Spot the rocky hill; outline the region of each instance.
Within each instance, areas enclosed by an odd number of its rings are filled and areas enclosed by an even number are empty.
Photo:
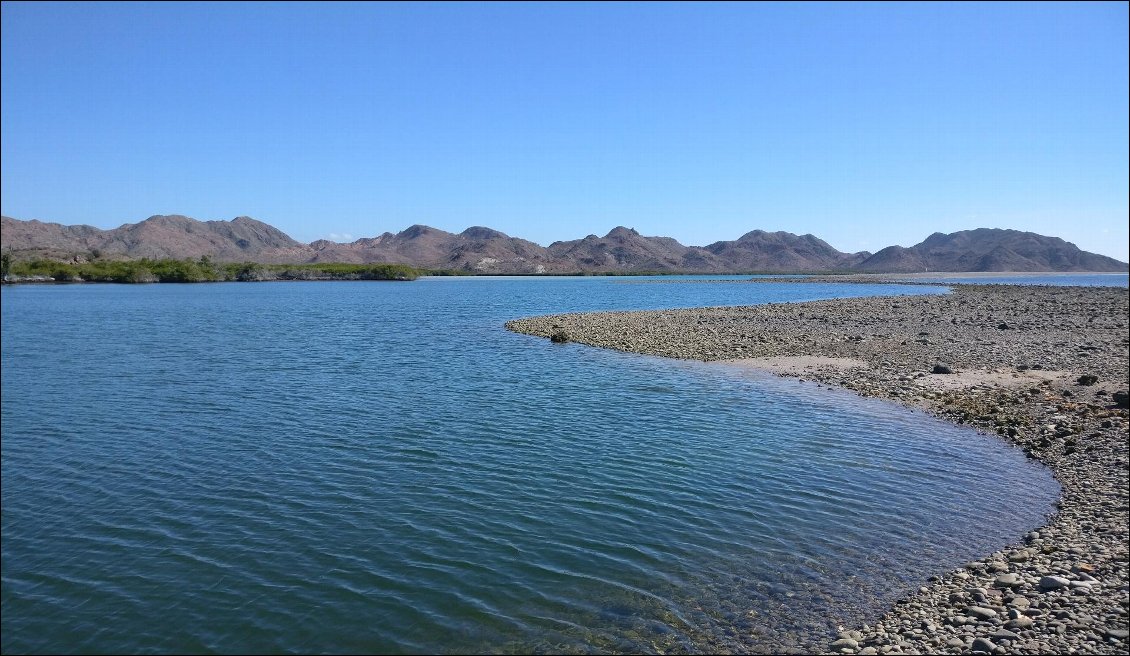
[[[260,261],[265,262],[306,261],[303,256],[308,247],[268,224],[246,217],[238,217],[230,221],[199,221],[180,215],[154,216],[135,224],[126,224],[111,230],[101,230],[87,225],[71,226],[35,221],[22,221],[7,217],[0,218],[0,247],[6,250],[50,257],[165,258],[198,258],[206,255],[218,261]]]
[[[873,272],[960,271],[1127,271],[1129,265],[1104,256],[1088,253],[1061,239],[1013,230],[982,229],[946,234],[937,233],[909,248],[892,246],[875,253],[843,253],[814,236],[754,230],[733,241],[719,241],[704,247],[684,245],[669,237],[645,236],[633,229],[618,226],[602,237],[590,235],[582,239],[556,242],[547,247],[485,227],[471,227],[457,234],[418,224],[397,233],[385,233],[346,244],[321,240],[304,245],[268,224],[244,216],[228,221],[198,221],[181,215],[157,216],[107,231],[84,225],[72,226],[2,217],[0,248],[20,258],[45,257],[78,261],[97,258],[198,258],[205,255],[219,262],[306,263],[395,263],[430,269],[447,269],[490,274],[603,272],[663,272],[718,273],[862,271]]]
[[[921,243],[909,248],[894,246],[886,248],[863,260],[857,267],[858,271],[879,272],[961,271],[1005,271],[1028,272],[1055,271],[1127,271],[1127,264],[1108,257],[1083,251],[1074,245],[1059,238],[1012,230],[982,228],[948,234],[934,233]]]
[[[799,236],[786,232],[769,232],[754,230],[733,241],[715,242],[705,249],[717,256],[727,269],[734,270],[783,272],[792,271],[833,271],[850,270],[870,256],[867,252],[849,254],[841,252],[811,234]]]
[[[379,262],[402,263],[428,269],[449,269],[480,273],[543,273],[553,270],[546,249],[535,243],[512,237],[498,231],[483,227],[470,227],[458,235],[424,225],[414,225],[396,234],[386,232],[376,237],[359,239],[347,245],[322,240],[311,244],[312,253],[310,262]]]
[[[635,229],[616,227],[603,237],[589,235],[582,239],[555,242],[548,247],[548,252],[555,261],[571,263],[574,271],[600,271],[617,272],[650,271],[723,272],[725,268],[721,262],[704,249],[697,247],[688,247],[669,237],[649,237],[640,235]]]

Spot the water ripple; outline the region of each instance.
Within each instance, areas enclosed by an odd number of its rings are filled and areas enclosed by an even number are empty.
[[[828,285],[622,285],[599,279],[449,280],[400,285],[248,285],[3,289],[2,651],[552,653],[759,651],[796,636],[826,636],[836,623],[865,620],[929,575],[995,549],[1043,521],[1057,490],[1049,475],[1002,442],[897,407],[822,388],[722,369],[568,345],[557,347],[500,330],[504,319],[549,311],[735,304],[889,291],[893,288]],[[979,474],[987,461],[1000,476]]]

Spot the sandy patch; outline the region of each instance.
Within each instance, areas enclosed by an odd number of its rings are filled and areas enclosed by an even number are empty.
[[[747,358],[716,361],[721,364],[770,372],[781,375],[801,375],[812,371],[818,368],[830,367],[843,370],[867,366],[866,362],[857,359],[817,356],[772,356],[768,357]]]
[[[1073,374],[1064,371],[1036,370],[1018,371],[1014,369],[966,370],[958,369],[952,374],[929,374],[914,381],[917,385],[938,390],[962,389],[977,386],[1019,387],[1038,384],[1047,381],[1062,381],[1068,378],[1074,378]]]

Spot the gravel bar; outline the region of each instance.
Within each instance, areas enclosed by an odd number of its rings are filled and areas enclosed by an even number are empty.
[[[866,396],[889,399],[983,431],[1002,435],[1052,470],[1062,487],[1062,496],[1048,524],[999,551],[954,571],[936,573],[871,624],[843,631],[824,646],[828,653],[861,654],[1126,654],[1128,650],[1130,478],[1127,395],[1130,360],[1130,293],[1126,288],[951,284],[951,294],[846,299],[753,306],[660,311],[565,314],[514,320],[505,326],[515,332],[624,351],[703,361],[736,361],[782,374],[844,387]]]

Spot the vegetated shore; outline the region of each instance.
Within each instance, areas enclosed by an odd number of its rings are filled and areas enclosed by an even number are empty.
[[[823,647],[830,653],[991,653],[996,654],[1125,653],[1128,647],[1130,476],[1127,397],[1129,358],[1130,293],[1126,288],[981,285],[954,285],[947,295],[876,297],[742,307],[555,315],[507,322],[510,331],[620,350],[677,358],[728,362],[852,389],[861,395],[886,398],[986,432],[998,433],[1050,468],[1062,486],[1062,497],[1050,522],[1001,550],[952,572],[938,572],[874,623],[842,632]],[[969,463],[994,476],[992,463]]]
[[[266,264],[250,262],[234,263],[230,262],[216,263],[203,257],[196,260],[179,260],[173,259],[105,260],[66,262],[43,259],[13,262],[5,260],[0,281],[4,284],[97,283],[120,283],[127,284],[150,283],[251,282],[280,281],[354,281],[361,280],[408,281],[417,279],[420,275],[437,273],[423,271],[401,264],[308,263],[304,264]]]

